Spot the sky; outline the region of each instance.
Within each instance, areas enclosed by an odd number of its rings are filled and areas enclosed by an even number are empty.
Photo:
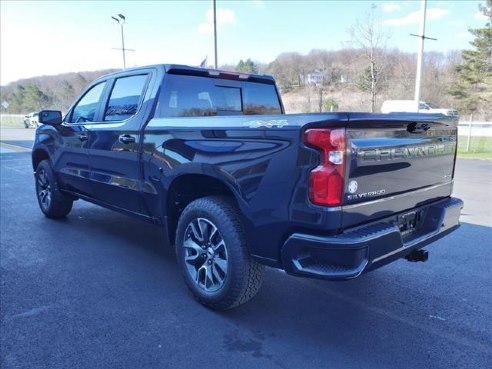
[[[41,1],[0,0],[0,84],[5,85],[16,80],[35,76],[123,67],[122,53],[114,48],[121,48],[121,28],[112,17],[121,13],[127,18],[124,25],[125,47],[134,50],[126,53],[127,67],[164,63],[199,65],[206,56],[209,66],[214,63],[212,0],[190,1]],[[273,61],[282,52],[295,51],[305,54],[314,49],[335,50],[351,46],[349,29],[358,20],[362,21],[370,10],[372,3],[376,5],[375,13],[378,23],[389,36],[385,46],[415,53],[418,47],[418,38],[409,35],[419,33],[420,1],[315,1],[247,0],[237,1],[217,0],[218,34],[218,64],[237,64],[240,59],[250,58],[255,61],[267,63]],[[467,29],[485,26],[486,21],[478,10],[478,4],[486,1],[465,0],[427,1],[426,35],[438,40],[425,42],[425,51],[447,51],[468,48],[473,37]]]

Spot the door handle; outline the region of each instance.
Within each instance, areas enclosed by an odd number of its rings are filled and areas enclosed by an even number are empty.
[[[86,141],[88,140],[88,136],[83,134],[79,135],[78,136],[79,140],[82,141]]]
[[[126,134],[119,136],[119,141],[124,144],[136,143],[135,142],[135,137],[127,134]]]

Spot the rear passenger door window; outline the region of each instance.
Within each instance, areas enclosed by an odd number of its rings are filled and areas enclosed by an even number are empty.
[[[146,84],[148,75],[135,75],[127,77],[117,78],[114,84],[104,115],[104,121],[123,121],[133,116],[137,113]]]
[[[71,116],[70,123],[74,123],[93,122],[96,114],[100,105],[99,104],[103,92],[107,82],[103,82],[94,86],[86,92],[84,96],[80,99],[74,108]]]

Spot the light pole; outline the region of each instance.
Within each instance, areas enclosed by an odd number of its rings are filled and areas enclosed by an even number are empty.
[[[216,7],[216,0],[213,0],[213,12],[214,32],[214,50],[215,58],[214,63],[215,69],[218,69],[218,64],[217,45],[217,26]]]
[[[414,104],[417,112],[419,111],[420,99],[421,76],[422,72],[422,63],[424,46],[425,34],[425,29],[426,7],[426,0],[421,0],[421,14],[420,33],[419,37],[420,39],[419,44],[417,66],[415,88]]]
[[[110,17],[119,23],[121,27],[121,35],[122,49],[121,47],[123,58],[123,65],[125,70],[126,68],[125,50],[124,41],[124,31],[123,26],[125,22],[126,19],[124,15],[120,14],[117,14],[118,18],[117,18],[114,16]]]
[[[421,0],[421,10],[420,31],[420,35],[411,34],[411,36],[415,36],[420,38],[419,45],[417,60],[417,67],[415,85],[414,106],[417,112],[419,112],[421,89],[421,83],[422,67],[424,48],[424,43],[425,39],[433,40],[436,41],[437,39],[425,36],[426,9],[427,4],[427,0]]]

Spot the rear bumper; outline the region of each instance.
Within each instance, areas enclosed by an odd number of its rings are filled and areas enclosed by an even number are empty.
[[[459,218],[463,204],[462,200],[453,197],[411,210],[423,214],[419,225],[411,235],[402,236],[398,224],[398,214],[368,225],[348,230],[341,234],[330,236],[324,236],[296,233],[291,235],[284,244],[282,248],[282,260],[283,266],[287,273],[300,276],[334,280],[342,280],[354,278],[366,272],[380,267],[392,261],[407,255],[414,250],[419,249],[439,239],[459,227]]]

